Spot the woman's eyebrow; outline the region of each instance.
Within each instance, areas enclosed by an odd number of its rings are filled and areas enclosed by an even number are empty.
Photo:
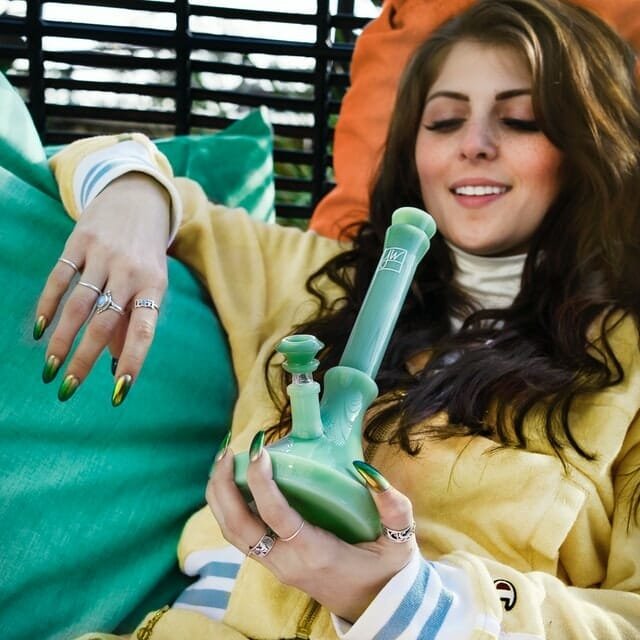
[[[465,102],[469,102],[469,96],[455,91],[446,91],[444,90],[435,92],[426,98],[425,104],[438,97],[444,97]],[[530,88],[517,88],[497,93],[495,97],[496,101],[506,100],[515,97],[523,95],[531,95],[532,91]]]
[[[496,94],[496,101],[509,99],[515,97],[523,95],[531,95],[532,93],[531,88],[521,88],[519,89],[515,89],[509,90]]]
[[[445,97],[453,99],[462,101],[469,102],[469,97],[466,95],[458,92],[450,91],[437,91],[426,98],[425,104],[437,97]]]

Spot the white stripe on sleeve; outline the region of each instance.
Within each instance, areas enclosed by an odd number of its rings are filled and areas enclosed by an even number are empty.
[[[79,211],[83,211],[103,189],[117,178],[128,172],[139,172],[147,174],[157,180],[168,192],[171,198],[171,212],[169,245],[173,240],[178,229],[182,215],[182,204],[178,193],[172,181],[162,173],[153,160],[148,149],[142,144],[134,140],[126,140],[96,151],[89,154],[80,161],[75,171],[73,181],[73,192],[76,206]]]
[[[219,549],[207,549],[194,552],[188,555],[184,563],[184,572],[191,576],[199,576],[197,580],[183,591],[175,601],[173,607],[196,611],[210,618],[218,620],[222,619],[226,610],[239,568],[245,557],[243,553],[234,547],[229,546]]]
[[[475,604],[470,580],[462,569],[445,564],[427,562],[417,552],[408,565],[390,580],[356,622],[352,625],[336,616],[331,617],[340,640],[357,640],[365,637],[374,640],[435,640],[460,640],[471,637],[474,631],[478,629],[478,620],[483,620],[482,628],[496,637],[499,630],[498,622],[483,616]]]

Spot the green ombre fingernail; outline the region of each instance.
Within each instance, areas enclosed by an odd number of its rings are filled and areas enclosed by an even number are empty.
[[[223,458],[227,451],[231,437],[231,430],[229,430],[225,437],[224,437],[216,454],[214,462],[218,462],[219,460]]]
[[[58,399],[63,402],[68,400],[74,394],[78,387],[80,383],[79,379],[72,374],[67,374],[63,380],[59,388],[58,393]]]
[[[355,460],[353,464],[356,470],[364,481],[367,487],[378,493],[381,493],[389,489],[391,485],[387,479],[373,466],[363,461]]]
[[[42,373],[42,379],[44,383],[50,383],[55,377],[60,367],[61,363],[60,359],[54,355],[49,355],[46,360]]]
[[[47,319],[44,315],[40,315],[37,319],[34,325],[33,330],[33,338],[38,341],[43,335],[48,323]]]
[[[228,449],[229,444],[231,437],[231,430],[229,430],[221,442],[221,443],[214,458],[214,460],[209,472],[209,477],[211,477],[215,469],[217,464],[225,455]]]
[[[249,452],[249,457],[251,462],[255,462],[259,458],[262,453],[264,445],[265,435],[265,431],[258,431],[253,438],[250,445]]]
[[[112,397],[112,405],[115,407],[119,406],[124,400],[129,392],[132,384],[132,376],[128,374],[124,374],[118,378],[114,386]]]

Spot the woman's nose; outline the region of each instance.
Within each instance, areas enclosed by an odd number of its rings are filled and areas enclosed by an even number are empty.
[[[483,121],[477,122],[468,121],[465,129],[461,145],[461,156],[468,160],[490,160],[496,158],[498,151],[498,142],[496,133],[491,126],[491,124]]]

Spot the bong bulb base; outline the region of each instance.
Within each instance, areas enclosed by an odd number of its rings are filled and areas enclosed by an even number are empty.
[[[303,455],[296,455],[273,449],[280,443],[286,444],[285,439],[265,449],[271,457],[275,481],[290,505],[308,522],[333,533],[350,544],[378,539],[381,532],[377,510],[368,490],[356,476],[355,471],[348,475],[311,458]],[[236,482],[248,502],[252,499],[246,480],[246,472],[249,460],[248,456],[241,454],[236,457],[235,468]]]

